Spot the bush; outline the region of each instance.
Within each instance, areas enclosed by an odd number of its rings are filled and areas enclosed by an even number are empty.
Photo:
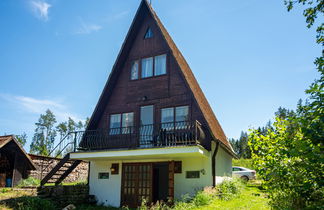
[[[30,187],[39,186],[40,184],[40,180],[33,177],[29,177],[26,179],[21,180],[17,186],[18,187]]]
[[[195,196],[191,197],[186,193],[181,199],[182,200],[175,201],[173,207],[163,202],[159,203],[158,201],[155,205],[148,206],[146,201],[143,199],[141,207],[138,209],[143,210],[167,210],[171,209],[173,210],[194,209],[198,207],[209,205],[213,200],[218,199],[229,200],[239,195],[241,191],[244,186],[240,179],[228,179],[223,182],[215,187],[206,187],[202,190],[197,192]]]
[[[239,195],[241,192],[244,186],[241,180],[237,178],[233,178],[235,179],[228,180],[224,180],[221,184],[217,185],[217,188],[219,192],[219,195],[220,199],[225,200],[229,200]]]

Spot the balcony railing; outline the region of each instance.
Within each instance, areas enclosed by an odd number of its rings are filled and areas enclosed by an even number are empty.
[[[131,148],[148,148],[159,147],[184,146],[202,144],[205,138],[205,136],[201,124],[197,121],[184,121],[182,122],[163,123],[137,126],[115,128],[104,130],[92,130],[75,132],[74,145],[74,151],[79,150],[103,150],[108,149]]]

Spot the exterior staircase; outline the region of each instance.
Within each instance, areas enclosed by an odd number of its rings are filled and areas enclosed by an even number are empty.
[[[53,183],[56,185],[60,184],[60,183],[83,161],[79,160],[70,159],[70,152],[75,151],[76,151],[76,140],[78,136],[78,132],[71,132],[64,137],[54,149],[50,152],[49,156],[51,156],[51,154],[56,153],[55,159],[56,158],[57,158],[63,154],[65,153],[64,157],[43,177],[44,172],[49,170],[48,169],[55,163],[51,162],[50,162],[45,165],[43,160],[41,170],[41,174],[42,178],[41,182],[41,186],[43,186],[48,183]]]

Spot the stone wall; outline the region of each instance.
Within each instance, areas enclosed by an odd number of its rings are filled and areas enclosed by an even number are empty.
[[[29,177],[30,176],[39,179],[41,179],[41,173],[42,163],[44,160],[43,167],[43,177],[54,167],[55,167],[58,162],[61,161],[61,158],[57,158],[47,157],[37,155],[29,154],[29,155],[37,169],[37,170],[30,171]],[[63,182],[78,182],[87,181],[88,175],[88,162],[83,161],[65,178]]]
[[[51,200],[57,204],[58,206],[63,207],[68,205],[71,204],[77,205],[83,203],[87,203],[89,199],[89,189],[88,185],[82,184],[78,185],[74,185],[66,186],[62,185],[56,186],[51,186],[39,187],[37,190],[37,194],[39,197]]]

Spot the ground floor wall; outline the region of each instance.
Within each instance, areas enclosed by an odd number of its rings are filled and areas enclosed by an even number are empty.
[[[208,156],[198,157],[187,157],[168,159],[158,159],[136,160],[119,160],[115,161],[97,160],[90,161],[89,190],[90,195],[95,195],[98,204],[108,205],[116,207],[119,207],[121,202],[122,169],[122,163],[141,162],[157,162],[178,161],[182,161],[182,168],[181,173],[174,173],[174,195],[175,199],[181,199],[185,194],[191,195],[195,194],[195,192],[202,189],[207,186],[212,186],[211,156],[209,153]],[[217,175],[221,175],[230,174],[231,170],[231,158],[226,157],[224,158],[220,156],[224,155],[221,149],[216,157],[218,165],[217,166],[218,171]],[[111,174],[111,169],[112,165],[117,163],[119,164],[119,169],[118,174]],[[189,178],[186,174],[194,171],[199,173],[199,178]],[[99,173],[109,173],[109,177],[104,179],[99,178]],[[219,162],[224,161],[224,164]]]

